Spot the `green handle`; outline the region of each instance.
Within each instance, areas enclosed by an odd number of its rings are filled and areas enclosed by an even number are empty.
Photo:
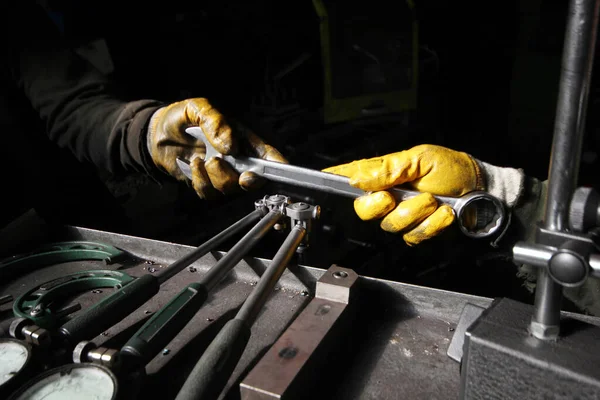
[[[188,377],[177,395],[176,400],[209,399],[216,399],[223,389],[238,363],[249,340],[251,335],[251,330],[244,320],[236,319],[229,320],[206,350]]]
[[[150,361],[157,354],[174,338],[193,317],[202,306],[208,296],[208,292],[204,285],[197,283],[192,283],[185,288],[167,304],[163,307],[144,324],[121,349],[124,360],[126,359],[137,364],[143,365]]]
[[[71,344],[75,345],[81,341],[91,339],[120,321],[130,314],[152,297],[159,291],[160,285],[158,280],[154,275],[146,274],[130,283],[108,296],[104,298],[100,302],[78,314],[59,329],[59,334]]]

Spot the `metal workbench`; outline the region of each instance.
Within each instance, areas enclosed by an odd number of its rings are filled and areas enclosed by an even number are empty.
[[[360,276],[360,290],[356,298],[357,313],[345,336],[347,340],[322,371],[317,370],[313,397],[343,399],[440,399],[457,398],[459,390],[459,364],[449,358],[446,353],[462,310],[466,303],[487,307],[493,299],[485,298]],[[221,317],[235,311],[248,296],[270,260],[251,258],[239,263],[211,295],[205,305],[164,351],[156,356],[145,368],[148,375],[141,394],[165,399],[174,397],[194,364],[224,322]],[[164,267],[193,249],[189,246],[69,226],[56,241],[83,240],[104,243],[126,251],[139,259],[133,263],[106,265],[99,261],[72,262],[46,267],[24,275],[10,282],[2,282],[0,294],[11,294],[16,297],[26,289],[68,273],[91,269],[121,269],[136,277]],[[242,359],[229,382],[222,398],[239,398],[239,383],[314,295],[316,282],[325,271],[302,265],[291,265],[285,273],[252,329],[252,337]],[[216,252],[202,258],[164,284],[157,295],[124,320],[92,340],[98,345],[117,347],[144,320],[163,305],[185,285],[198,280],[224,253]],[[107,293],[86,293],[76,299],[85,308]],[[2,318],[10,317],[9,306],[0,308]]]

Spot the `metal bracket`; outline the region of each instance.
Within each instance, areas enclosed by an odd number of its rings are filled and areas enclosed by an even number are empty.
[[[593,252],[599,248],[591,235],[558,231],[553,231],[538,225],[536,235],[536,243],[518,242],[513,248],[513,256],[515,261],[545,269],[549,276],[557,283],[566,287],[576,287],[583,284],[590,274],[596,276],[600,274],[597,263],[599,257]]]
[[[317,283],[316,295],[289,327],[239,385],[242,400],[267,399],[287,399],[298,396],[302,388],[309,389],[313,384],[311,383],[318,368],[317,357],[329,352],[331,348],[322,343],[326,341],[331,342],[335,336],[342,334],[340,321],[343,316],[347,314],[350,301],[357,289],[359,276],[352,270],[333,265],[323,275]]]
[[[256,209],[261,210],[265,213],[271,210],[277,210],[290,219],[290,229],[299,224],[306,230],[306,234],[301,244],[296,251],[301,254],[308,246],[310,233],[312,226],[312,220],[320,217],[321,210],[319,206],[315,206],[302,202],[292,203],[290,197],[277,194],[265,197],[255,202]],[[283,230],[286,224],[284,223],[278,223],[274,228],[277,230]]]

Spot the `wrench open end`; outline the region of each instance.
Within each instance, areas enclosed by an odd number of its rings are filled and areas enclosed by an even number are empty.
[[[192,180],[192,174],[191,170],[190,163],[189,161],[178,157],[176,160],[176,162],[180,170],[188,179]]]

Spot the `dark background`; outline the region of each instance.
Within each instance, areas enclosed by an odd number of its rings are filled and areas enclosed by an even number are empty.
[[[438,144],[470,153],[478,159],[500,166],[522,167],[528,175],[546,180],[551,146],[567,1],[534,0],[495,2],[464,1],[460,2],[415,1],[415,14],[397,14],[399,25],[416,18],[418,25],[419,68],[418,103],[416,110],[331,124],[323,122],[323,69],[318,18],[311,1],[268,1],[234,2],[173,1],[154,3],[138,1],[49,1],[47,5],[68,39],[79,45],[98,38],[105,38],[114,66],[112,76],[129,99],[150,98],[173,101],[191,97],[208,97],[223,113],[237,116],[285,154],[292,164],[319,169],[332,165],[402,150],[421,143]],[[270,185],[254,193],[243,193],[210,203],[201,202],[186,185],[173,183],[159,187],[141,176],[115,177],[100,175],[128,216],[127,223],[108,228],[115,231],[189,244],[199,244],[251,210],[255,199],[269,193],[279,192],[321,205],[324,218],[316,224],[311,251],[301,260],[304,264],[326,268],[332,262],[368,275],[483,295],[528,299],[505,249],[495,250],[488,245],[463,238],[457,231],[450,229],[441,236],[415,248],[408,248],[399,236],[383,233],[375,223],[363,223],[353,214],[351,201],[289,187]],[[579,183],[595,186],[598,163],[598,85],[593,81],[590,97],[587,133]],[[399,13],[398,1],[361,3],[365,17],[389,9]],[[252,254],[271,258],[281,239],[274,232]],[[298,58],[305,61],[273,87],[274,75]],[[373,15],[366,28],[385,38],[386,33]],[[92,217],[88,226],[95,227]]]

